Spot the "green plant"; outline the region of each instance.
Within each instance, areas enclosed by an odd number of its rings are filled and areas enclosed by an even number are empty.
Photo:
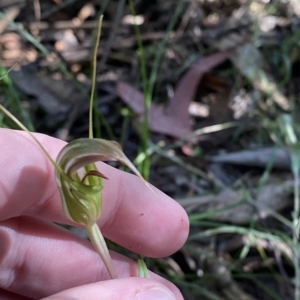
[[[90,102],[90,113],[89,138],[83,138],[72,141],[63,148],[55,161],[50,156],[46,150],[30,131],[15,117],[6,109],[0,104],[0,110],[22,129],[29,133],[32,137],[42,149],[55,168],[56,172],[56,179],[61,197],[63,210],[65,214],[70,220],[79,225],[83,225],[86,229],[89,237],[95,249],[103,261],[111,278],[118,278],[115,270],[104,238],[96,222],[100,217],[102,210],[102,192],[104,185],[103,179],[108,179],[98,169],[94,162],[108,160],[115,160],[119,161],[125,165],[144,181],[139,172],[125,155],[117,142],[93,138],[93,103],[96,80],[96,59],[97,51],[100,35],[102,20],[102,16],[99,20],[97,42],[95,45],[93,59],[93,81]],[[148,277],[148,271],[146,266],[141,257],[138,258],[139,271],[139,275],[143,277]],[[84,174],[80,175],[79,170],[83,168]]]

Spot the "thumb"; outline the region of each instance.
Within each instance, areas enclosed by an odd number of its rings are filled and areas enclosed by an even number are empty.
[[[41,299],[44,300],[99,300],[97,299],[106,300],[181,300],[183,299],[178,290],[174,287],[171,289],[176,293],[177,297],[164,285],[158,282],[148,279],[136,277],[131,277],[131,278],[108,280],[81,286],[69,289],[48,297]]]

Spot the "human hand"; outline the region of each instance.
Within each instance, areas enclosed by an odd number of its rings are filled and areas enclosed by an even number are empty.
[[[115,253],[111,254],[119,279],[110,280],[106,270],[100,258],[89,242],[52,223],[56,222],[73,225],[63,213],[58,189],[55,180],[53,167],[37,144],[24,132],[0,129],[0,147],[1,151],[0,164],[0,300],[51,299],[79,300],[108,299],[128,300],[137,299],[141,300],[152,299],[183,299],[177,288],[171,283],[151,272],[150,279],[137,278],[137,264],[128,258]],[[109,239],[138,254],[150,257],[163,257],[171,254],[180,248],[186,240],[189,226],[187,215],[181,206],[160,191],[156,190],[156,196],[135,176],[115,169],[101,162],[99,169],[110,179],[105,181],[105,187],[103,193],[103,211],[98,222],[102,232]],[[44,135],[37,134],[38,139],[54,159],[66,143]]]

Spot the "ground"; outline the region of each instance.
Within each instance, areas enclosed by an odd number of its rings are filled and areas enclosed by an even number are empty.
[[[101,1],[55,0],[34,1],[17,0],[0,2],[0,70],[3,75],[0,84],[0,101],[31,130],[45,133],[68,141],[88,135],[88,118],[89,98],[92,80],[92,56],[98,17],[103,14],[103,20],[97,65],[94,130],[97,136],[118,141],[128,156],[150,182],[178,201],[189,213],[191,224],[190,237],[182,249],[170,257],[159,260],[146,260],[149,268],[173,281],[181,290],[186,300],[201,299],[257,299],[296,300],[294,282],[300,282],[300,273],[293,267],[299,264],[299,247],[296,226],[299,214],[299,151],[300,43],[300,3],[296,0],[195,0],[137,1],[133,3],[122,0]],[[14,127],[12,122],[0,115],[1,126]]]

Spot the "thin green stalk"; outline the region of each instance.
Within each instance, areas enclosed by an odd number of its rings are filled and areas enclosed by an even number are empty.
[[[138,257],[138,267],[139,277],[144,278],[150,278],[149,272],[145,263],[143,259],[139,254]]]
[[[144,119],[142,131],[142,149],[145,154],[148,148],[149,138],[149,133],[148,114],[151,104],[152,96],[149,92],[149,87],[147,69],[146,63],[145,52],[143,44],[140,30],[137,24],[134,24],[135,33],[137,38],[138,49],[138,53],[140,64],[140,69],[142,80],[144,99]],[[147,154],[140,168],[143,176],[147,181],[149,178],[150,158]],[[135,17],[136,13],[133,0],[128,0],[129,5],[131,13]]]
[[[178,156],[174,155],[171,154],[167,151],[162,150],[161,148],[151,143],[150,145],[152,149],[149,149],[152,151],[153,148],[153,150],[160,155],[167,158],[172,161],[181,166],[187,170],[201,177],[210,182],[211,180],[207,174],[205,172],[198,168],[181,160]]]
[[[99,110],[96,101],[94,101],[94,121],[93,126],[95,130],[95,132],[94,136],[97,136],[95,137],[100,138],[101,136],[101,120],[105,128],[108,135],[110,139],[115,140],[115,137],[111,128],[107,121]],[[97,16],[98,21],[100,18],[104,13],[108,4],[109,0],[106,0],[101,3],[101,9],[98,13]],[[97,91],[96,89],[94,99],[97,99]],[[95,40],[94,38],[93,49],[94,51],[95,49],[95,44],[94,46]]]
[[[4,72],[6,73],[1,76],[0,80],[2,80],[4,84],[0,91],[4,96],[5,100],[5,102],[13,113],[19,116],[19,117],[26,126],[30,131],[34,131],[34,126],[32,122],[28,112],[23,108],[21,103],[22,101],[21,96],[15,88],[13,83],[8,73],[10,72],[15,65],[15,64],[8,70],[6,70],[0,66],[0,73]]]
[[[17,62],[16,62],[12,65],[14,66],[11,66],[8,70],[4,70],[4,73],[0,75],[0,80],[4,80],[2,79],[8,75],[10,71],[12,71],[15,66],[16,66]],[[2,67],[1,70],[2,72]]]
[[[154,62],[149,79],[148,80],[146,61],[145,53],[140,30],[136,23],[134,27],[136,34],[139,53],[140,67],[142,79],[144,99],[144,121],[142,131],[142,149],[145,154],[145,158],[142,162],[141,169],[143,175],[146,180],[149,178],[150,168],[151,162],[150,157],[146,154],[149,147],[150,135],[149,129],[148,114],[151,104],[153,96],[155,84],[159,68],[168,40],[169,34],[174,27],[178,19],[183,8],[183,0],[180,0],[172,17],[165,34],[163,39],[161,41],[155,56]],[[128,0],[132,16],[136,14],[133,0]]]
[[[145,106],[149,111],[151,103],[154,93],[154,89],[157,77],[163,56],[165,52],[169,38],[169,34],[173,29],[183,9],[183,5],[184,1],[180,0],[176,7],[175,11],[169,23],[163,38],[160,43],[154,59],[154,63],[151,72],[148,85],[148,89],[147,94],[145,98]],[[149,174],[151,163],[150,157],[147,156],[147,158],[144,162],[143,170],[148,179]],[[148,125],[148,119],[147,120],[147,125],[143,125],[146,127],[144,130],[145,137],[149,142],[150,136]],[[146,116],[148,117],[148,111]],[[148,148],[148,144],[147,146],[146,150]],[[146,123],[146,118],[145,121]]]
[[[294,290],[295,300],[300,300],[300,255],[299,251],[298,230],[297,226],[299,218],[300,203],[299,196],[299,184],[300,156],[300,147],[296,133],[294,120],[290,114],[282,114],[279,119],[279,125],[284,136],[286,145],[287,145],[290,151],[291,159],[291,170],[293,174],[294,178],[294,210],[292,215],[294,228],[293,229],[293,260],[295,273],[294,280],[295,288]]]
[[[232,233],[244,235],[248,235],[249,233],[249,229],[244,227],[219,223],[213,222],[202,222],[204,225],[204,223],[210,226],[219,226],[221,227],[211,228],[213,229],[208,229],[199,233],[196,233],[192,235],[187,239],[190,241],[197,240],[201,238],[208,237],[219,234],[226,233]],[[280,236],[266,232],[254,229],[253,228],[252,233],[254,237],[260,239],[264,239],[272,241],[275,243],[278,242],[282,242],[288,244],[292,243],[292,241],[289,237],[285,236],[280,237]]]
[[[295,278],[295,300],[300,300],[300,260],[299,245],[298,234],[296,230],[298,221],[299,219],[300,203],[299,192],[299,168],[300,170],[299,152],[297,148],[296,150],[292,150],[291,156],[292,156],[291,162],[292,164],[291,168],[292,168],[294,179],[294,204],[293,221],[294,227],[293,234],[294,258]]]
[[[211,210],[206,211],[202,213],[197,213],[189,215],[189,220],[192,226],[193,225],[198,225],[198,223],[196,222],[201,221],[216,216],[222,213],[236,208],[246,203],[246,201],[245,200],[241,200],[239,201],[225,206],[220,208],[215,208]]]
[[[148,91],[151,96],[153,96],[155,83],[156,83],[156,80],[160,65],[161,65],[162,58],[168,43],[170,33],[173,29],[182,11],[184,6],[184,2],[183,0],[179,0],[174,13],[169,23],[163,38],[161,41],[155,56],[154,63],[151,72],[149,80],[149,89]]]
[[[142,78],[143,90],[143,91],[145,95],[148,94],[148,79],[146,63],[144,47],[143,44],[140,30],[137,24],[134,24],[134,28],[137,39],[138,49],[139,49],[140,69]],[[133,0],[128,0],[129,5],[131,13],[134,17],[136,14],[136,13]],[[145,111],[147,109],[146,105],[145,107]]]
[[[186,143],[186,141],[190,140],[201,135],[217,132],[231,128],[236,127],[241,124],[239,123],[241,122],[232,121],[234,122],[229,122],[208,126],[204,127],[196,130],[190,133],[189,133],[182,137],[172,144],[169,145],[162,148],[164,150],[168,150],[177,148],[181,146]]]
[[[120,144],[122,147],[123,149],[124,145],[126,138],[126,133],[129,123],[129,113],[130,115],[129,109],[125,108],[122,112],[123,118],[123,120],[121,128]]]
[[[92,86],[90,98],[89,117],[89,138],[93,139],[93,107],[95,92],[96,81],[97,61],[97,52],[99,45],[101,34],[102,23],[103,19],[103,15],[102,14],[99,18],[96,39],[94,49],[92,64]]]

